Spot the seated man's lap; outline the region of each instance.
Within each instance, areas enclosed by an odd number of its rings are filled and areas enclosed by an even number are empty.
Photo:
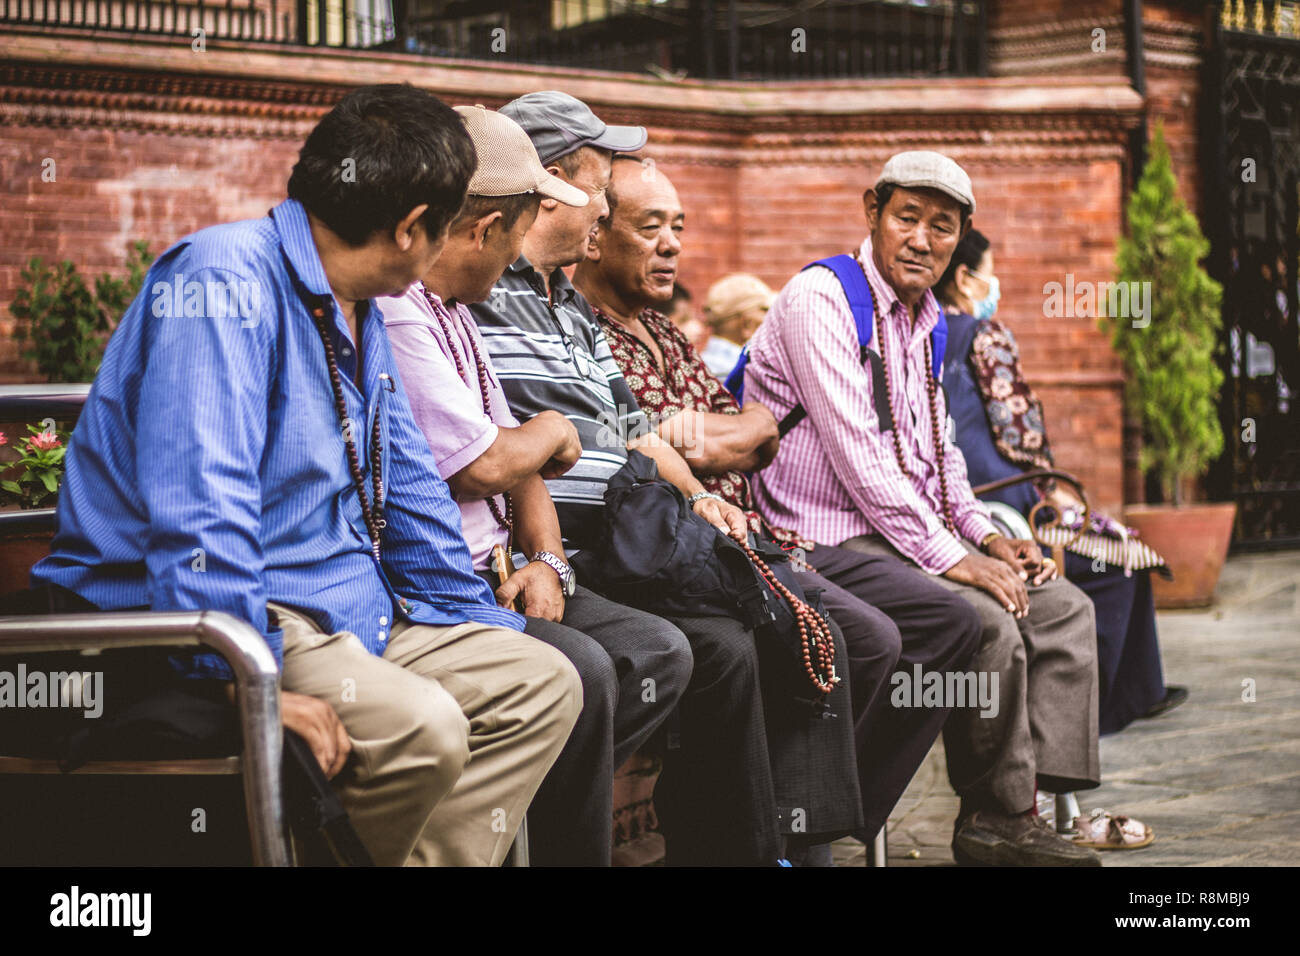
[[[269,608],[276,614],[284,634],[283,690],[322,699],[336,711],[356,749],[364,751],[367,741],[388,739],[401,730],[395,725],[425,722],[463,742],[468,733],[468,723],[454,697],[437,682],[368,652],[357,637],[349,632],[324,633],[304,614],[273,603]]]

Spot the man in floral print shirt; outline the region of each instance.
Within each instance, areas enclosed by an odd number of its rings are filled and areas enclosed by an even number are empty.
[[[747,512],[754,531],[767,527],[755,510],[746,472],[763,468],[776,454],[779,438],[773,413],[757,401],[740,406],[712,374],[683,334],[654,307],[670,302],[685,218],[675,188],[657,167],[626,156],[616,156],[607,197],[610,213],[600,224],[573,281],[592,306],[627,383],[662,438],[679,449],[703,484]],[[774,527],[770,533],[788,546],[803,547],[813,568],[800,575],[805,586],[824,588],[823,600],[848,643],[850,677],[866,837],[878,831],[935,739],[949,711],[941,708],[897,708],[890,705],[890,678],[894,672],[961,670],[976,647],[980,626],[972,609],[939,586],[917,578],[899,560],[800,541],[794,533]]]

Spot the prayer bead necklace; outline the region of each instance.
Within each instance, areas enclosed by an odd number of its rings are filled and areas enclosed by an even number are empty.
[[[925,340],[925,365],[926,387],[940,489],[940,505],[945,526],[950,533],[956,534],[948,490],[943,442],[940,429],[936,398],[937,384],[933,374],[931,339],[927,336]],[[904,475],[908,475],[900,437],[899,416],[895,403],[890,371],[890,364],[886,357],[887,350],[885,344],[886,334],[880,321],[881,317],[878,303],[873,303],[879,337],[881,365],[894,426],[892,430],[893,447],[898,465]],[[854,257],[858,259],[856,251]]]
[[[421,282],[419,288],[440,326],[451,353],[457,372],[463,382],[466,378],[465,367],[450,327],[443,315],[444,307]],[[491,419],[490,379],[487,367],[475,343],[473,335],[468,335],[469,344],[475,362],[483,411]],[[501,496],[505,502],[504,513],[492,495],[484,499],[500,529],[510,534],[513,527],[513,505],[509,492],[503,492]]]
[[[371,551],[376,560],[380,560],[380,544],[382,531],[386,524],[383,514],[382,447],[380,417],[377,409],[371,433],[370,447],[372,470],[373,507],[367,494],[358,451],[352,436],[352,424],[347,414],[340,374],[333,345],[328,331],[326,305],[322,302],[311,308],[311,314],[325,349],[328,370],[336,411],[342,430],[351,475],[371,542]]]
[[[832,634],[826,620],[804,601],[800,599],[781,582],[757,553],[747,545],[740,545],[768,585],[790,605],[798,626],[804,670],[817,690],[823,694],[830,694],[840,679],[836,676],[834,664],[835,648]]]

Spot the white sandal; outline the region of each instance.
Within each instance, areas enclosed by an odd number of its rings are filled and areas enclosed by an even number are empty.
[[[1122,814],[1112,814],[1102,809],[1094,809],[1090,817],[1076,816],[1073,822],[1078,834],[1072,842],[1079,845],[1099,850],[1123,849],[1128,850],[1142,848],[1152,843],[1155,837],[1151,827],[1146,824]]]

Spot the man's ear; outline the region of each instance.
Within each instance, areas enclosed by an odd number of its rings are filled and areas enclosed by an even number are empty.
[[[414,230],[421,219],[429,209],[429,204],[421,204],[413,209],[397,223],[394,232],[394,240],[400,251],[407,252],[413,247],[415,240]],[[434,242],[437,237],[428,235],[428,241]]]
[[[863,201],[864,213],[869,232],[873,232],[876,226],[877,218],[877,211],[876,207],[877,203],[876,192],[873,188],[867,188],[863,194]]]
[[[488,231],[503,218],[502,210],[494,210],[474,222],[471,228],[471,237],[476,247],[481,250],[486,246]]]
[[[607,220],[598,220],[596,227],[588,236],[586,246],[586,261],[597,262],[601,259],[601,240],[604,232],[607,227]]]
[[[973,216],[968,216],[960,231],[959,241],[965,237],[972,227]]]

